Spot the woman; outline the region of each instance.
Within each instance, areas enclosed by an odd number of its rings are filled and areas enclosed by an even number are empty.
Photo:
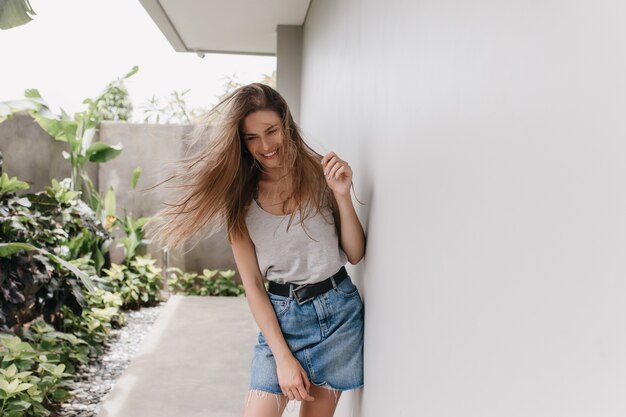
[[[289,400],[302,401],[300,416],[333,416],[340,392],[363,386],[362,354],[363,340],[363,304],[357,289],[345,271],[345,262],[356,264],[363,258],[365,243],[364,232],[353,206],[350,191],[353,173],[349,165],[332,152],[322,157],[305,143],[284,99],[272,87],[255,83],[238,89],[220,104],[222,118],[207,146],[193,157],[183,160],[178,179],[184,192],[179,201],[158,213],[148,231],[155,240],[175,246],[204,229],[225,226],[251,311],[260,329],[258,344],[254,348],[250,386],[244,410],[244,417],[280,416]],[[269,280],[269,290],[264,287],[263,279]]]

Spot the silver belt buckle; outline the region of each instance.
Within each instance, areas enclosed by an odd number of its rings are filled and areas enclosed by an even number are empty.
[[[312,299],[313,297],[301,300],[299,296],[297,291],[307,286],[305,285],[307,284],[302,284],[304,285],[300,285],[292,290],[295,298],[299,305],[301,305]]]

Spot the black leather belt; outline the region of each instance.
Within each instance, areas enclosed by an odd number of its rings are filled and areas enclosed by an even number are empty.
[[[321,282],[313,284],[306,284],[298,286],[294,284],[281,284],[273,281],[269,281],[269,286],[268,291],[276,295],[288,297],[289,296],[293,287],[293,292],[297,301],[300,305],[334,288],[348,276],[346,269],[342,266],[340,270],[337,273]]]

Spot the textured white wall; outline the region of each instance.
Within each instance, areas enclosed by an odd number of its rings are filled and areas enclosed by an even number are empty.
[[[340,415],[371,416],[581,417],[626,415],[626,40],[626,2],[615,0],[544,1],[434,0],[413,1],[313,0],[305,23],[301,120],[305,133],[322,151],[334,150],[354,167],[357,196],[368,205],[357,208],[369,235],[366,259],[352,271],[364,295],[366,306],[366,389],[346,397]]]

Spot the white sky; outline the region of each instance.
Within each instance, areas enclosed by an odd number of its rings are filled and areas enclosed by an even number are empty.
[[[100,95],[108,82],[124,75],[136,64],[140,71],[125,81],[135,108],[135,121],[143,115],[136,108],[153,95],[165,99],[173,90],[182,91],[192,89],[185,96],[190,107],[207,107],[216,103],[216,96],[223,93],[224,75],[236,75],[236,79],[243,83],[259,81],[263,74],[271,74],[276,64],[276,57],[220,54],[207,54],[203,60],[193,53],[179,53],[175,51],[137,0],[30,0],[30,4],[37,14],[31,22],[16,28],[0,31],[0,101],[20,99],[27,88],[36,88],[54,111],[61,107],[69,113],[83,110],[82,100]]]

